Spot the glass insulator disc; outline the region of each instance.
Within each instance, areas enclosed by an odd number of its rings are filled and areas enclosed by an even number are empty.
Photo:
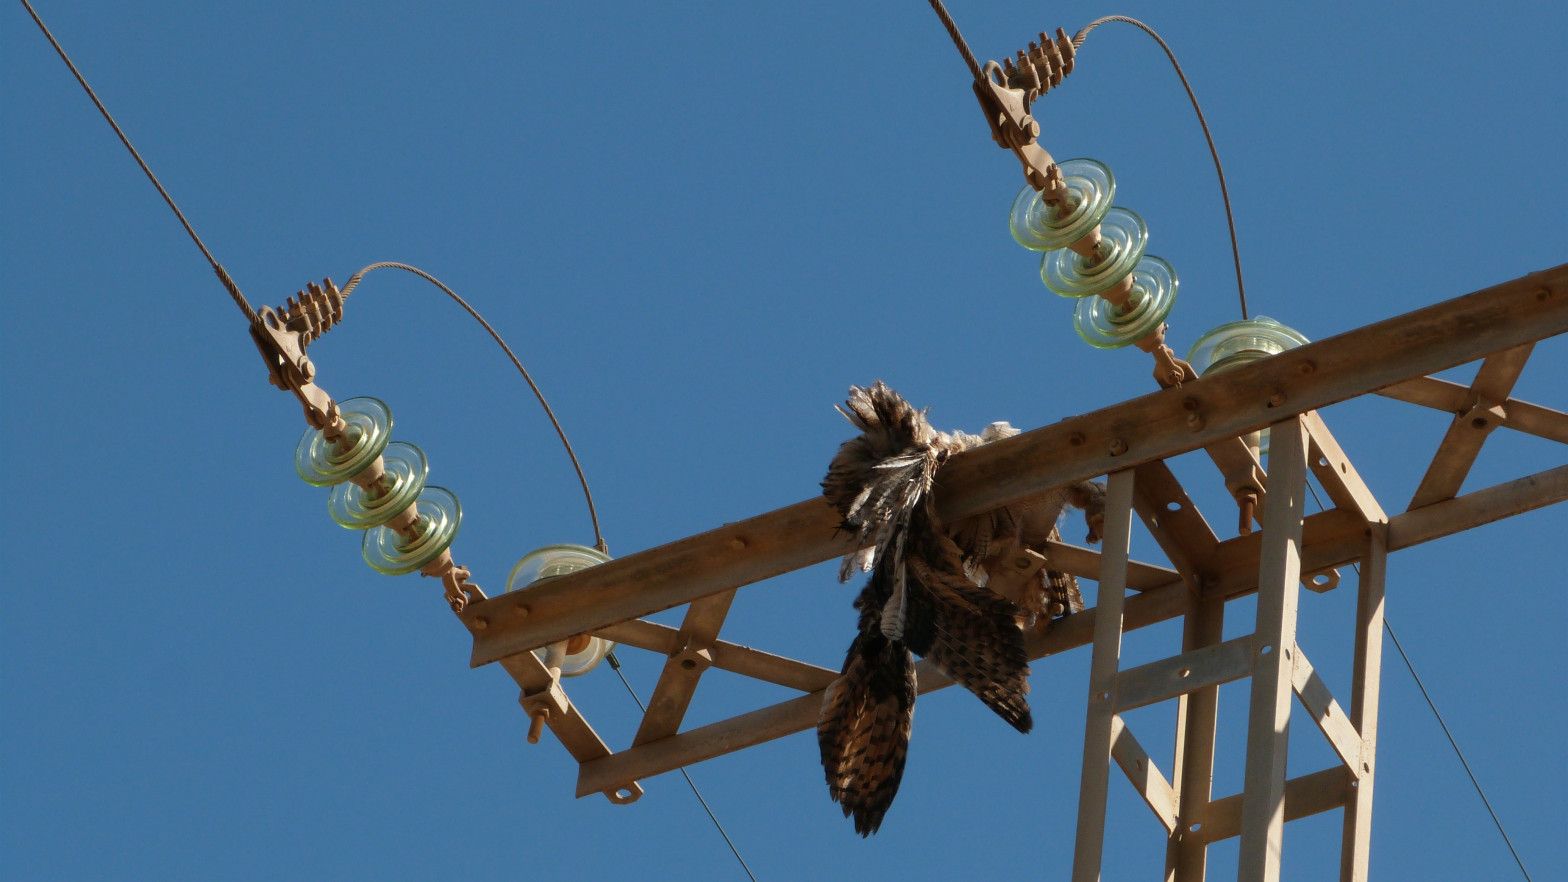
[[[1251,319],[1227,323],[1208,331],[1195,342],[1188,355],[1188,360],[1201,375],[1236,368],[1308,343],[1307,338],[1293,329],[1267,316],[1258,316]]]
[[[1092,263],[1081,255],[1066,249],[1047,253],[1042,259],[1041,278],[1050,290],[1064,297],[1079,298],[1101,293],[1114,287],[1131,272],[1143,254],[1148,240],[1147,226],[1136,213],[1122,207],[1112,207],[1101,222],[1101,242],[1098,248],[1099,259]]]
[[[1065,184],[1071,194],[1071,208],[1063,214],[1044,203],[1039,192],[1027,184],[1015,199],[1010,213],[1009,224],[1013,237],[1025,248],[1037,251],[1047,251],[1066,247],[1087,235],[1099,224],[1113,203],[1115,188],[1114,177],[1108,167],[1094,159],[1080,158],[1059,163]]]
[[[347,425],[337,442],[329,442],[320,430],[308,429],[300,439],[295,456],[296,469],[302,479],[315,486],[329,486],[342,483],[369,466],[388,444],[392,425],[392,416],[386,404],[373,397],[355,397],[339,403],[338,408]]]
[[[509,592],[546,580],[578,571],[611,560],[608,555],[594,548],[572,544],[560,544],[539,548],[525,555],[512,569],[505,584],[505,590]],[[560,669],[563,677],[579,676],[593,669],[615,647],[615,643],[593,635],[581,649],[566,654],[561,662]],[[547,650],[535,650],[534,654],[543,662],[547,657]]]
[[[1150,255],[1141,258],[1133,271],[1133,282],[1125,311],[1099,296],[1081,299],[1075,313],[1075,326],[1079,335],[1092,346],[1099,348],[1120,348],[1136,342],[1159,328],[1169,314],[1176,298],[1179,281],[1173,268],[1162,258]]]
[[[461,521],[461,508],[455,495],[442,487],[428,486],[417,497],[419,517],[413,538],[406,539],[387,526],[378,526],[365,533],[362,550],[366,563],[378,572],[388,575],[401,575],[414,572],[434,560],[453,543]]]
[[[334,521],[347,529],[363,530],[383,524],[394,518],[414,502],[425,485],[428,474],[428,462],[420,448],[405,442],[391,442],[382,453],[385,474],[375,489],[369,490],[346,481],[334,487],[328,501],[328,510]]]

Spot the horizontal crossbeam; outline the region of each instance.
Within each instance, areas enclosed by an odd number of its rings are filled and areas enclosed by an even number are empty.
[[[1287,781],[1284,793],[1284,820],[1291,821],[1334,809],[1345,803],[1352,775],[1345,768],[1337,766]],[[1242,793],[1211,801],[1203,813],[1204,821],[1200,829],[1186,834],[1211,843],[1240,835],[1242,808]]]
[[[1339,401],[1568,331],[1568,264],[1330,338],[1257,362],[1246,370],[1216,374],[955,455],[944,467],[937,502],[941,516],[950,521],[1037,495],[1055,487],[1194,450]],[[475,636],[471,662],[475,666],[827,560],[848,550],[848,536],[837,530],[839,515],[819,497],[795,505],[469,606],[460,616]]]
[[[1376,391],[1378,395],[1455,414],[1465,413],[1474,401],[1475,395],[1469,387],[1432,377],[1418,377]],[[1505,413],[1501,426],[1510,429],[1568,445],[1568,413],[1541,406],[1530,402],[1510,398],[1501,404]]]
[[[581,764],[577,795],[592,794],[814,727],[821,705],[821,694],[815,692]],[[1568,500],[1568,470],[1565,466],[1434,505],[1436,517],[1424,509],[1390,518],[1388,550],[1402,549],[1549,504]],[[1366,547],[1366,523],[1343,512],[1329,511],[1308,518],[1304,526],[1303,570],[1346,564],[1361,557]],[[1257,551],[1260,533],[1228,539],[1218,546],[1213,560],[1225,563],[1205,576],[1214,598],[1238,597],[1255,590],[1258,570]],[[1167,584],[1126,598],[1123,630],[1127,632],[1169,620],[1188,611],[1192,595],[1179,578]],[[1097,611],[1091,609],[1055,622],[1047,634],[1026,635],[1026,647],[1033,661],[1090,643]],[[917,668],[921,693],[943,688],[951,683],[924,661]]]
[[[1201,648],[1125,670],[1118,674],[1116,711],[1125,711],[1177,697],[1199,689],[1233,681],[1251,674],[1254,650],[1251,634],[1215,645]]]

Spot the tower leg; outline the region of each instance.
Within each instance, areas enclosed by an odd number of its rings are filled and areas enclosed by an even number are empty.
[[[1288,726],[1293,698],[1292,669],[1294,663],[1307,440],[1301,418],[1293,418],[1272,425],[1268,502],[1264,512],[1256,621],[1253,640],[1254,663],[1250,701],[1238,878],[1242,882],[1278,882],[1283,834]]]
[[[1344,882],[1366,882],[1368,875],[1383,626],[1384,593],[1387,547],[1387,523],[1370,524],[1368,545],[1362,564],[1358,597],[1352,695],[1351,721],[1361,735],[1361,767],[1353,770],[1352,788],[1345,806],[1340,879]]]
[[[1120,660],[1124,600],[1130,540],[1134,475],[1131,469],[1110,473],[1106,494],[1101,569],[1096,606],[1086,728],[1072,877],[1073,882],[1099,882],[1102,859],[1112,743],[1112,725],[1116,701],[1115,686]]]
[[[1175,761],[1172,784],[1178,795],[1178,827],[1168,838],[1165,882],[1204,882],[1206,873],[1207,839],[1197,834],[1205,818],[1205,810],[1212,795],[1216,723],[1218,708],[1218,685],[1193,691],[1179,699],[1176,730]],[[1195,597],[1184,621],[1183,652],[1221,643],[1223,627],[1224,599],[1205,600]]]

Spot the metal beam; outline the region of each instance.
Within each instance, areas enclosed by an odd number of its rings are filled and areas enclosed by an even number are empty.
[[[1533,342],[1487,356],[1470,388],[1471,400],[1465,411],[1456,415],[1439,446],[1408,508],[1413,509],[1456,496],[1488,435],[1507,419],[1503,404],[1508,398],[1533,349]]]
[[[1337,766],[1290,780],[1285,786],[1284,803],[1284,821],[1291,821],[1334,809],[1344,804],[1352,777],[1343,766]],[[1210,843],[1237,836],[1241,829],[1243,794],[1236,794],[1212,802],[1207,806],[1206,819],[1201,829],[1190,835]]]
[[[1129,554],[1134,478],[1133,470],[1127,469],[1110,473],[1105,496],[1104,548],[1097,601],[1078,806],[1075,846],[1071,877],[1074,882],[1099,882],[1103,852],[1108,794],[1108,771],[1115,743],[1117,686],[1123,628],[1126,568]]]
[[[1553,335],[1568,332],[1568,264],[1330,338],[1261,361],[1242,371],[1216,374],[958,454],[944,467],[937,501],[942,517],[952,520],[1014,502],[1072,482],[1158,460],[1263,427],[1281,419]],[[839,516],[823,499],[815,498],[777,511],[468,606],[460,616],[474,635],[473,666],[827,560],[847,550],[847,538],[837,530]]]
[[[805,695],[582,764],[579,779],[579,796],[598,792],[814,727],[821,702],[820,691]],[[1568,465],[1391,518],[1388,528],[1390,551],[1417,545],[1515,514],[1568,499],[1568,469]],[[1341,566],[1365,555],[1367,525],[1348,513],[1331,511],[1309,517],[1303,527],[1305,567]],[[1199,603],[1217,603],[1255,591],[1261,533],[1221,541],[1214,558],[1226,564],[1204,573],[1210,588]],[[1127,598],[1123,630],[1129,631],[1170,620],[1187,612],[1193,600],[1184,582],[1178,580]],[[1046,635],[1026,634],[1026,646],[1033,661],[1089,644],[1098,615],[1094,608],[1052,623]],[[933,668],[923,663],[917,667],[922,694],[948,685]]]
[[[1114,715],[1112,719],[1111,740],[1111,755],[1136,790],[1163,825],[1168,835],[1175,830],[1177,825],[1175,792],[1158,767],[1130,730],[1121,715]]]
[[[1295,418],[1271,426],[1270,479],[1270,503],[1265,515],[1262,537],[1244,781],[1238,877],[1239,882],[1279,882],[1283,836],[1286,769],[1299,586],[1304,508],[1307,435],[1300,419]]]
[[[1355,776],[1353,788],[1347,795],[1342,830],[1341,882],[1368,882],[1372,812],[1375,775],[1387,549],[1387,527],[1374,524],[1370,530],[1361,570],[1356,619],[1351,722],[1359,731],[1361,767],[1352,771]]]
[[[731,590],[697,599],[690,604],[679,631],[675,649],[669,654],[633,740],[633,746],[661,739],[675,733],[686,713],[702,675],[713,662],[711,647],[727,616],[736,592]]]
[[[1206,646],[1125,670],[1118,676],[1116,711],[1129,710],[1177,697],[1205,687],[1215,686],[1242,678],[1250,673],[1253,659],[1253,640],[1250,634],[1215,645]]]
[[[805,692],[813,692],[823,689],[837,677],[838,671],[726,641],[715,640],[710,647],[713,667]],[[615,642],[666,655],[677,653],[681,642],[679,629],[641,620],[632,620],[600,629],[596,635]]]
[[[1165,882],[1203,882],[1206,873],[1207,843],[1198,833],[1205,824],[1212,793],[1218,699],[1218,686],[1209,686],[1183,696],[1178,701],[1172,786],[1178,794],[1177,817],[1180,825],[1168,839]],[[1224,599],[1196,599],[1184,619],[1183,650],[1189,652],[1219,643],[1223,635]]]
[[[1294,666],[1292,672],[1292,688],[1311,718],[1329,741],[1336,753],[1351,772],[1360,777],[1362,737],[1314,669],[1306,655],[1297,644],[1294,648]]]
[[[1388,551],[1398,550],[1568,499],[1568,464],[1427,506],[1392,518],[1389,523]]]
[[[1455,414],[1464,413],[1468,408],[1473,395],[1468,387],[1432,377],[1418,377],[1375,391],[1378,395]],[[1503,404],[1505,415],[1501,426],[1568,445],[1568,413],[1509,397]]]

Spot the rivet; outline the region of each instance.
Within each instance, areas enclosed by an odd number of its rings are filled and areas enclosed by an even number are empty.
[[[741,537],[736,537],[730,540],[729,545],[732,549],[738,550],[742,550],[747,547],[747,543],[745,539]]]
[[[525,618],[530,614],[530,609],[527,605],[521,604],[513,608],[513,613],[516,618]]]
[[[1196,399],[1191,397],[1183,398],[1182,407],[1188,411],[1195,411],[1199,409],[1201,403]]]
[[[1204,419],[1199,413],[1189,413],[1186,418],[1186,423],[1190,429],[1195,431],[1201,429],[1204,424]]]
[[[1126,443],[1122,438],[1117,438],[1112,440],[1109,446],[1109,453],[1113,456],[1118,456],[1124,454],[1128,448]]]
[[[1316,371],[1316,366],[1314,362],[1310,360],[1305,360],[1298,367],[1298,372],[1302,375],[1309,375]]]
[[[487,629],[489,623],[487,618],[482,616],[476,616],[471,623],[471,627],[475,630],[481,631]]]
[[[1069,435],[1068,441],[1071,446],[1080,446],[1085,443],[1086,437],[1080,432],[1074,432]]]
[[[1269,407],[1278,407],[1285,402],[1285,395],[1281,392],[1276,392],[1272,395],[1271,395],[1267,402]]]

